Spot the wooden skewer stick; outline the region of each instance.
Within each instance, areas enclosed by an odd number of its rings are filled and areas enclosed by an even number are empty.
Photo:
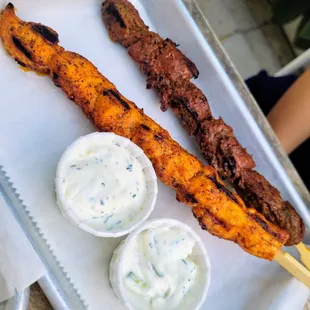
[[[295,246],[298,251],[300,255],[301,260],[306,267],[310,270],[310,250],[309,248],[305,246],[305,244],[301,242],[302,243],[300,243],[296,245]]]
[[[307,286],[309,289],[310,287],[310,271],[306,268],[300,263],[292,256],[288,253],[281,249],[276,253],[276,255],[274,259],[285,269],[297,279]]]

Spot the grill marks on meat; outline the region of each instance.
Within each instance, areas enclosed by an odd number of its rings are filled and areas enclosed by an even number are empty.
[[[157,88],[160,93],[161,97],[162,110],[165,111],[168,106],[172,109],[175,114],[179,117],[183,127],[186,128],[190,135],[196,135],[199,125],[203,120],[208,119],[212,116],[211,111],[209,107],[208,102],[206,98],[199,88],[189,81],[185,80],[181,80],[170,84],[169,87]]]
[[[176,189],[178,189],[180,185],[184,185],[203,167],[202,163],[193,156],[180,147],[176,142],[172,140],[168,132],[157,126],[149,125],[144,122],[140,127],[135,135],[133,136],[132,141],[143,149],[145,153],[151,161],[158,177],[163,182]]]
[[[198,70],[193,62],[186,57],[180,50],[176,48],[176,44],[170,39],[165,39],[153,64],[153,65],[148,67],[148,78],[151,79],[153,75],[155,78],[159,76],[165,76],[173,81],[180,79],[191,79],[192,77],[197,78],[199,74]]]
[[[270,221],[276,224],[290,232],[290,237],[286,244],[287,245],[297,244],[302,241],[305,231],[304,223],[293,207],[287,202],[283,201],[279,191],[273,186],[260,174],[253,170],[255,163],[253,159],[235,138],[232,128],[225,124],[221,118],[217,120],[212,118],[201,123],[196,139],[201,149],[204,156],[209,162],[213,166],[234,185],[235,189],[247,205],[256,209]]]
[[[212,119],[201,121],[199,132],[196,136],[196,139],[201,149],[204,156],[212,166],[213,166],[223,175],[230,179],[234,179],[239,177],[243,169],[252,169],[255,167],[255,163],[252,157],[247,153],[246,149],[242,147],[235,137],[232,128],[224,123],[223,119]]]
[[[261,229],[269,232],[272,236],[285,241],[285,235],[284,230],[280,230],[273,224],[269,222],[260,214],[255,210],[251,208],[246,208],[241,199],[236,195],[232,193],[233,198],[226,195],[222,195],[222,189],[224,185],[216,173],[213,167],[209,166],[200,170],[190,181],[185,187],[181,187],[177,193],[177,197],[178,201],[191,205],[194,216],[199,220],[200,226],[204,229],[208,230],[211,234],[225,236],[225,239],[234,241],[242,245],[246,248],[251,247],[253,251],[261,253],[265,251],[254,243],[256,242],[250,242],[243,235],[252,235],[257,242],[262,237],[266,243],[271,242],[263,236],[256,235],[254,227],[258,225]],[[230,202],[240,206],[240,209],[231,210],[229,207]],[[240,225],[240,223],[247,223],[247,225]],[[200,184],[206,184],[203,188]],[[246,210],[245,214],[240,210]],[[229,217],[229,221],[225,220]]]
[[[105,25],[109,32],[110,37],[114,42],[118,42],[127,47],[131,45],[145,35],[148,31],[148,27],[143,22],[134,6],[128,6],[127,1],[123,0],[107,0],[102,5],[102,14],[104,21]]]
[[[164,40],[157,34],[153,32],[150,32],[128,48],[128,53],[139,66],[142,72],[148,76],[148,85],[151,85],[153,80],[156,81],[161,80],[162,85],[165,85],[165,79],[169,80],[176,81],[180,79],[191,79],[192,77],[197,78],[199,74],[198,70],[193,62],[190,60],[178,49],[173,41],[169,39]]]
[[[109,95],[107,96],[111,95],[115,97],[123,106],[126,110],[130,110],[130,107],[127,102],[123,99],[122,99],[121,95],[117,92],[113,90],[105,90],[103,93],[104,96]]]
[[[7,23],[0,23],[0,35],[7,50],[20,65],[43,73],[50,73],[50,71],[46,64],[55,54],[56,51],[64,50],[50,41],[52,35],[54,39],[58,38],[57,33],[53,30],[40,24],[31,22],[27,23],[15,16],[14,7],[10,2],[1,14],[6,18]],[[49,36],[47,39],[47,32]]]
[[[35,31],[48,41],[54,44],[56,44],[59,42],[59,38],[57,32],[56,32],[52,29],[46,26],[39,23],[32,23],[32,29]]]
[[[18,50],[19,50],[30,60],[32,60],[32,57],[31,52],[30,52],[26,49],[18,38],[14,36],[12,36],[12,40]]]
[[[244,169],[238,179],[235,180],[237,191],[242,197],[245,203],[252,206],[257,210],[264,215],[267,220],[276,223],[281,227],[290,232],[291,231],[295,232],[294,236],[291,234],[289,239],[285,245],[292,245],[301,242],[305,231],[305,227],[303,223],[300,219],[296,211],[289,202],[282,200],[280,192],[267,181],[264,177],[254,170],[248,169]]]
[[[229,190],[225,187],[223,183],[218,181],[216,175],[212,175],[212,176],[208,178],[213,182],[218,190],[224,192],[226,196],[230,198],[233,201],[238,204],[240,204],[240,200],[237,199],[236,195],[235,195]]]
[[[150,68],[152,68],[161,48],[163,47],[163,39],[157,34],[153,32],[149,31],[148,33],[135,43],[128,47],[128,53],[138,65],[140,69],[144,74],[148,74]]]
[[[252,169],[256,167],[253,159],[241,145],[235,137],[232,128],[225,124],[223,120],[213,118],[206,98],[200,90],[190,82],[191,77],[197,78],[199,73],[194,63],[187,58],[176,46],[172,40],[168,39],[164,40],[157,33],[151,32],[141,19],[138,12],[131,3],[126,0],[107,0],[102,6],[102,17],[112,40],[120,43],[128,49],[128,54],[138,65],[140,69],[147,77],[147,88],[154,88],[161,98],[161,108],[164,112],[170,107],[190,134],[195,136],[205,158],[233,185],[249,207],[253,207],[263,214],[267,219],[287,230],[291,235],[286,245],[298,244],[303,238],[305,229],[303,221],[291,205],[283,201],[279,192],[262,176]]]

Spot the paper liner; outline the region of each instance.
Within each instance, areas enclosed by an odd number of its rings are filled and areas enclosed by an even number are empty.
[[[31,210],[24,202],[17,189],[8,174],[4,167],[0,165],[0,191],[2,186],[5,193],[10,200],[10,201],[16,209],[13,210],[14,214],[16,215],[20,222],[25,223],[28,227],[28,233],[25,233],[31,242],[34,248],[47,269],[49,271],[46,261],[48,259],[47,254],[55,261],[56,266],[53,266],[58,270],[53,270],[53,272],[57,271],[60,276],[64,278],[71,286],[74,293],[77,297],[82,306],[87,310],[89,306],[83,298],[81,293],[72,281],[70,276],[65,268],[60,262],[55,253],[55,249],[48,243],[47,238],[43,232],[38,222],[34,220]],[[40,245],[35,241],[34,236],[40,239]],[[32,231],[33,235],[31,237],[29,231]]]
[[[133,304],[132,306],[126,297],[125,290],[123,286],[122,273],[122,264],[126,257],[126,251],[132,240],[135,238],[144,230],[161,226],[176,227],[190,234],[195,239],[196,243],[194,249],[195,255],[199,255],[200,271],[205,271],[201,285],[199,285],[200,292],[199,292],[194,304],[190,306],[190,310],[198,310],[202,305],[206,297],[210,285],[211,273],[211,266],[209,256],[199,236],[187,225],[175,219],[164,218],[162,219],[155,219],[147,221],[141,225],[125,239],[121,242],[114,252],[111,261],[110,260],[109,275],[110,281],[114,292],[127,310],[135,310]]]
[[[142,223],[147,220],[154,208],[158,192],[157,177],[151,162],[144,153],[142,149],[128,139],[117,135],[113,133],[96,132],[81,137],[79,138],[69,146],[67,148],[63,154],[58,164],[55,182],[56,184],[56,189],[57,203],[64,217],[70,221],[70,223],[98,237],[111,237],[116,238],[128,234],[138,227]],[[129,227],[116,232],[112,232],[104,229],[100,230],[93,227],[84,220],[84,221],[77,215],[69,204],[62,190],[62,172],[68,156],[73,148],[84,140],[97,141],[99,139],[108,143],[118,145],[128,151],[134,158],[138,160],[142,167],[146,177],[147,189],[147,196],[144,209],[140,212],[144,215]]]

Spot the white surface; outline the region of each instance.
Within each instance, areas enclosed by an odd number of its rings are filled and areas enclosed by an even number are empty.
[[[199,272],[204,274],[199,274],[198,279],[195,285],[197,289],[192,288],[191,298],[195,300],[195,304],[191,304],[190,310],[198,310],[204,302],[209,288],[211,276],[211,266],[209,256],[200,238],[188,225],[184,225],[182,222],[166,218],[162,219],[154,219],[145,223],[127,237],[117,248],[114,252],[110,264],[110,269],[109,276],[115,293],[120,299],[127,309],[134,310],[133,304],[130,304],[129,300],[126,296],[126,291],[123,285],[123,276],[122,267],[127,258],[132,241],[143,231],[149,229],[155,229],[159,227],[174,227],[186,232],[197,242],[194,246],[193,253],[190,257],[197,263]],[[181,305],[178,309],[184,309]]]
[[[118,237],[126,235],[135,229],[149,217],[154,208],[158,191],[157,178],[151,162],[146,156],[141,148],[136,145],[128,139],[111,133],[100,133],[96,132],[79,138],[66,149],[59,162],[56,173],[56,187],[57,203],[63,214],[72,224],[98,237]],[[68,162],[74,158],[76,163],[77,154],[83,154],[92,147],[103,146],[114,146],[116,142],[127,154],[132,156],[136,161],[140,168],[140,172],[144,179],[146,189],[144,198],[143,207],[141,211],[135,213],[135,220],[128,224],[124,227],[108,230],[104,222],[96,220],[94,221],[89,220],[92,216],[98,214],[90,214],[90,217],[80,217],[80,214],[76,212],[76,207],[69,202],[64,191],[63,181],[65,171],[67,170]],[[129,210],[123,213],[118,210],[113,218],[114,220],[117,215],[119,221],[121,215],[129,215]],[[122,222],[126,222],[127,218],[121,218]],[[94,193],[94,187],[90,190]],[[93,174],[90,178],[94,179]]]
[[[46,271],[44,267],[29,241],[20,227],[17,221],[6,204],[0,193],[0,303],[3,301],[12,297],[25,289],[37,280],[43,276]]]
[[[61,90],[55,87],[48,77],[40,77],[33,73],[25,73],[0,47],[0,88],[2,97],[0,108],[6,113],[0,113],[0,146],[0,160],[17,188],[28,209],[38,224],[59,260],[91,309],[102,309],[102,305],[109,305],[109,310],[123,309],[113,292],[108,279],[108,267],[113,251],[121,240],[97,238],[69,224],[62,216],[56,204],[54,185],[57,163],[66,147],[80,136],[95,130],[76,105],[67,99]],[[139,72],[136,66],[128,57],[125,49],[109,40],[100,15],[101,0],[56,0],[52,1],[16,0],[17,13],[22,19],[37,21],[52,27],[59,32],[61,44],[67,49],[80,53],[94,63],[104,75],[114,82],[121,93],[134,102],[171,133],[172,137],[193,153],[199,154],[198,148],[181,127],[176,117],[169,111],[164,114],[160,111],[158,97],[151,91],[145,90],[145,78]],[[247,254],[234,244],[214,237],[200,229],[189,208],[175,201],[175,192],[160,183],[158,198],[152,217],[170,217],[178,219],[191,226],[201,237],[210,255],[213,275],[208,296],[202,309],[223,310],[258,309],[300,310],[307,299],[308,290],[282,269],[279,265],[258,259]],[[284,198],[289,198],[309,224],[309,214],[250,114],[210,49],[178,0],[159,1],[142,0],[137,2],[140,9],[144,3],[149,15],[143,10],[141,15],[151,28],[181,44],[181,48],[199,67],[201,74],[196,82],[203,90],[208,98],[215,115],[220,115],[235,128],[236,135],[254,156],[260,170],[281,190]]]

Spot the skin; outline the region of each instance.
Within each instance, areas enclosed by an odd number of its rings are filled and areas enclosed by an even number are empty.
[[[289,154],[297,148],[301,144],[310,137],[310,69],[300,76],[300,77],[286,92],[280,99],[268,115],[267,117],[274,131],[285,151]]]

